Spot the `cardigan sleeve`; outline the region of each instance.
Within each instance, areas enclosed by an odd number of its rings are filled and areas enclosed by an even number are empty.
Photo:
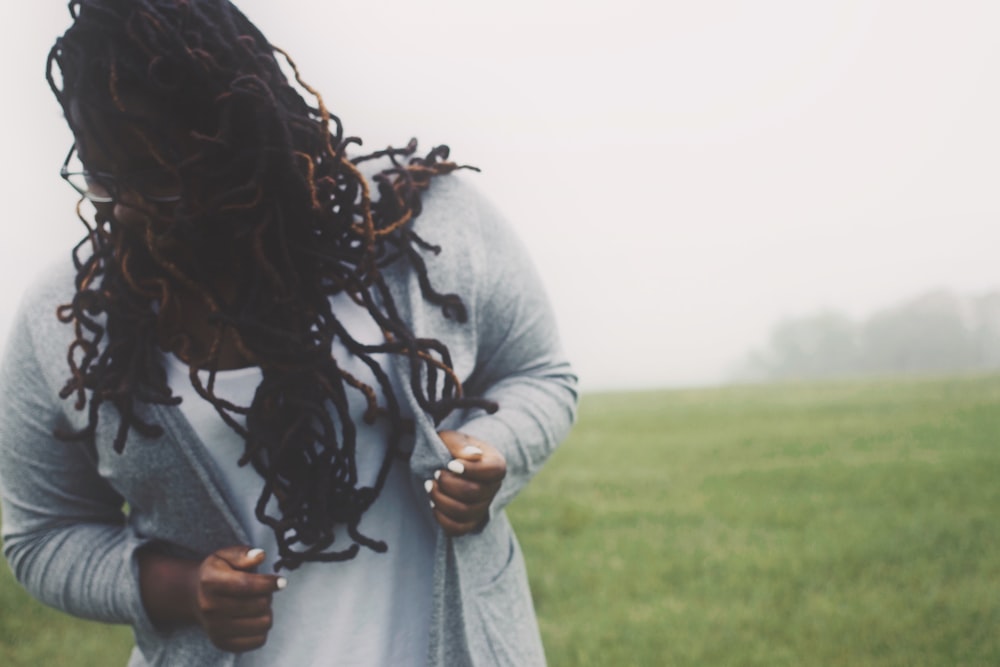
[[[565,438],[575,418],[577,402],[577,379],[562,349],[553,312],[537,272],[525,248],[490,202],[480,199],[478,205],[481,256],[477,258],[475,323],[477,334],[476,366],[464,385],[468,393],[495,401],[501,406],[495,414],[478,416],[456,428],[495,447],[506,457],[507,475],[490,509],[491,516],[509,503],[545,462],[559,442]]]
[[[54,309],[50,312],[29,295],[10,334],[0,369],[0,388],[5,402],[0,414],[0,503],[2,507],[3,551],[16,578],[34,597],[53,607],[81,617],[112,623],[125,623],[152,628],[140,599],[135,550],[144,543],[128,526],[122,499],[99,474],[93,452],[81,443],[59,440],[52,434],[56,428],[67,424],[58,395],[47,380],[36,351],[59,346],[43,337],[49,325],[32,332],[31,315],[54,318]],[[52,353],[63,359],[62,351]]]

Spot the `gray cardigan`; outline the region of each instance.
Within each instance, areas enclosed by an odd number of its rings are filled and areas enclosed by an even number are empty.
[[[68,262],[32,288],[24,300],[0,368],[0,382],[5,404],[0,412],[0,495],[2,499],[4,552],[18,580],[39,600],[72,614],[105,622],[131,624],[137,642],[129,665],[233,665],[234,656],[216,649],[197,625],[166,632],[151,625],[140,600],[135,550],[153,540],[170,544],[177,554],[199,559],[222,546],[247,543],[247,537],[220,489],[219,473],[178,408],[141,405],[141,415],[164,426],[165,436],[147,439],[133,430],[122,455],[111,450],[118,419],[114,409],[102,409],[94,450],[55,439],[51,433],[59,425],[83,426],[86,416],[57,395],[68,374],[66,355],[73,332],[54,318],[56,307],[71,298],[73,273]],[[502,406],[494,416],[475,410],[453,414],[436,428],[408,391],[404,398],[417,421],[410,479],[421,496],[423,482],[451,458],[435,432],[444,428],[459,429],[498,448],[507,458],[508,474],[491,508],[491,519],[479,533],[448,539],[437,524],[428,666],[499,665],[522,667],[545,664],[521,552],[503,509],[537,471],[574,422],[577,381],[561,350],[551,311],[528,256],[496,211],[456,175],[435,179],[416,224],[422,237],[443,247],[441,254],[427,259],[433,285],[440,292],[461,294],[470,314],[466,325],[450,321],[422,298],[415,273],[398,263],[387,274],[396,307],[419,335],[444,341],[468,394],[488,397]],[[407,378],[404,362],[396,370]]]

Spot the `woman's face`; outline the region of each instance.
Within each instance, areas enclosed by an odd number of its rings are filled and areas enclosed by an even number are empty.
[[[132,232],[145,231],[148,226],[160,232],[168,225],[181,196],[179,183],[175,175],[161,165],[146,159],[147,155],[131,153],[121,155],[109,154],[84,136],[76,139],[91,189],[98,195],[112,198],[110,202],[93,202],[99,212],[112,223]]]
[[[176,168],[159,154],[155,145],[138,127],[120,127],[111,122],[97,122],[74,104],[70,106],[70,122],[76,133],[77,153],[90,190],[101,198],[110,197],[110,202],[93,202],[100,216],[136,239],[143,238],[150,227],[158,236],[167,229],[182,198],[182,189]],[[191,142],[185,133],[173,132],[171,138],[175,140],[175,147],[185,148]],[[147,125],[154,126],[159,120],[152,112],[148,112]],[[141,104],[133,100],[129,108],[145,115]]]

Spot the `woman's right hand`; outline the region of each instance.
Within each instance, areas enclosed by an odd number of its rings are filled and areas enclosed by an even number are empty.
[[[140,580],[143,602],[152,622],[159,624],[182,624],[196,622],[203,628],[214,645],[225,651],[243,652],[263,647],[272,624],[271,602],[273,593],[286,587],[286,578],[274,575],[260,574],[253,571],[264,561],[264,553],[259,549],[250,549],[245,546],[234,546],[217,550],[199,563],[159,554],[152,550],[139,553]]]
[[[284,588],[286,584],[285,578],[274,575],[258,574],[253,571],[264,561],[264,551],[240,546],[221,549],[208,556],[199,567],[196,587],[195,618],[218,648],[233,652],[244,652],[263,647],[272,624],[271,602],[273,593]]]

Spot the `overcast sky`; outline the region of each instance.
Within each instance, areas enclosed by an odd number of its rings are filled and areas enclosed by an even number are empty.
[[[538,263],[555,305],[567,346],[587,389],[701,384],[721,381],[746,350],[762,341],[776,319],[828,307],[860,315],[935,286],[977,292],[1000,287],[1000,4],[994,0],[684,0],[509,0],[499,3],[440,0],[379,1],[245,0],[239,4],[273,42],[289,51],[351,133],[373,148],[417,136],[426,144],[449,143],[455,158],[484,168],[475,178],[509,215]],[[82,229],[72,216],[75,197],[56,173],[71,140],[43,78],[45,53],[69,21],[64,1],[7,2],[3,14],[4,81],[2,178],[7,224],[1,251],[0,325],[5,329],[24,283],[50,258],[63,257]]]

